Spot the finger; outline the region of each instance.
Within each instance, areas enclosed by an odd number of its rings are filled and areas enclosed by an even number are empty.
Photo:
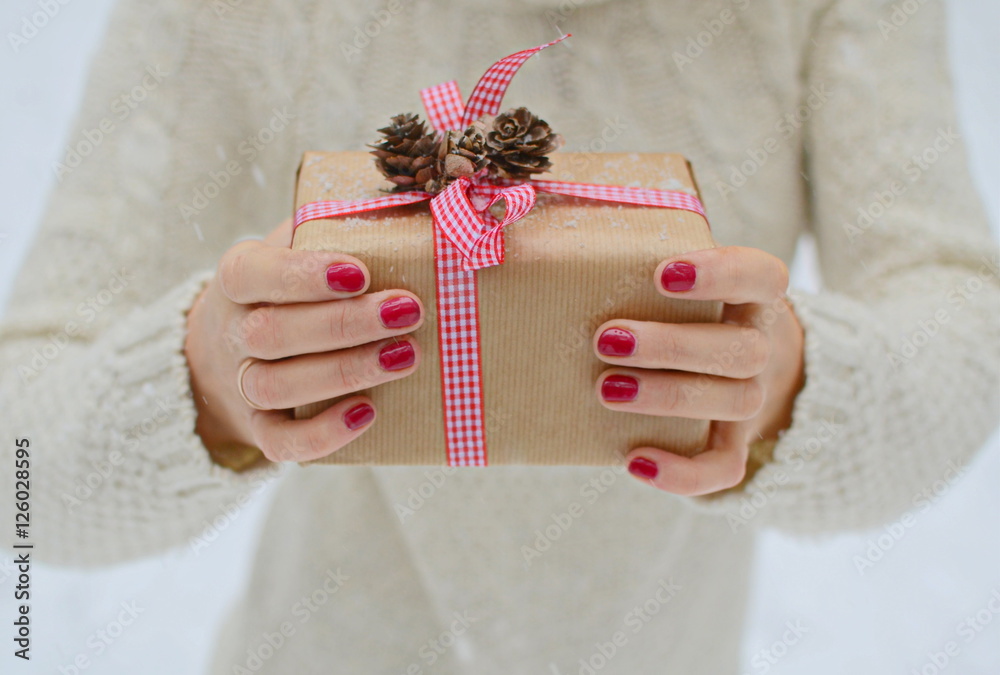
[[[782,260],[760,249],[736,246],[724,246],[693,251],[661,261],[654,273],[655,284],[658,291],[667,296],[698,300],[715,300],[735,304],[752,302],[766,303],[784,295],[788,287],[788,269]]]
[[[679,370],[735,378],[749,378],[762,373],[770,360],[770,341],[758,328],[734,325],[693,323],[676,324],[628,320],[611,320],[599,327],[594,336],[594,350],[598,357],[605,362],[629,367]]]
[[[424,309],[418,297],[407,291],[395,289],[377,292],[335,302],[301,303],[286,305],[262,305],[249,311],[237,320],[233,328],[246,354],[260,359],[273,360],[303,354],[325,352],[347,348],[414,331],[423,323]]]
[[[749,426],[747,422],[716,422],[712,424],[706,449],[693,457],[686,457],[657,448],[641,447],[633,449],[626,456],[630,472],[637,477],[664,491],[683,496],[692,496],[708,494],[736,486],[742,482],[745,476],[749,451],[747,441]]]
[[[749,303],[736,305],[732,304],[724,304],[721,323],[740,327],[744,329],[755,328],[761,334],[769,334],[774,326],[780,321],[787,321],[790,315],[794,316],[794,311],[784,295],[765,304]]]
[[[603,405],[609,409],[650,415],[731,421],[751,419],[759,413],[764,402],[763,388],[756,379],[734,379],[702,374],[618,368],[612,368],[603,372],[596,382],[596,392]]]
[[[272,462],[291,461],[302,462],[314,460],[328,455],[343,447],[369,429],[377,415],[371,399],[365,396],[355,396],[335,403],[332,407],[309,419],[295,420],[286,412],[272,411],[254,411],[251,416],[250,425],[255,442],[265,456]]]
[[[299,302],[311,302],[350,297],[364,293],[370,282],[370,275],[364,263],[352,256],[336,252],[296,250],[272,246],[258,240],[246,240],[235,245],[226,252],[219,264],[218,278],[222,291],[231,301],[241,304],[269,303],[284,304]]]
[[[351,393],[393,380],[408,376],[415,371],[420,361],[420,349],[412,339],[393,339],[338,351],[294,357],[278,361],[255,360],[242,371],[241,389],[252,406],[269,410],[282,410]]]

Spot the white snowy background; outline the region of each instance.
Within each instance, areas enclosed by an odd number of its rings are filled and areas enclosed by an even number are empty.
[[[885,529],[804,542],[766,531],[755,563],[755,582],[744,649],[744,673],[832,675],[1000,674],[1000,468],[1000,442],[995,434],[966,474],[925,512],[915,512],[913,523],[875,566],[860,575],[854,562]],[[0,557],[0,673],[76,673],[70,666],[79,653],[91,658],[86,675],[195,675],[204,672],[219,622],[247,579],[252,549],[273,490],[273,485],[199,556],[183,551],[92,573],[36,565],[33,570],[33,659],[28,665],[12,657],[14,575],[7,554]],[[0,51],[0,302],[5,302],[13,276],[31,240],[54,180],[52,165],[64,151],[91,58],[101,41],[113,1],[66,2],[56,16],[17,54],[4,38]],[[962,135],[969,150],[974,178],[996,229],[1000,214],[1000,79],[1000,47],[997,43],[1000,5],[993,0],[953,0],[949,3],[951,62],[957,90]],[[19,29],[23,18],[38,11],[38,0],[5,0],[0,11],[0,36]],[[91,642],[101,629],[115,634],[121,604],[134,602],[144,612],[97,656]],[[810,242],[803,242],[793,273],[796,286],[814,289],[817,282]],[[956,626],[970,618],[985,628],[969,642]],[[789,621],[807,630],[799,639],[787,630]],[[958,646],[957,656],[943,654],[949,640]]]

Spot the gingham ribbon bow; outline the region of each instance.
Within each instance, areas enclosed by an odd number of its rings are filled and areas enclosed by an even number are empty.
[[[705,216],[700,200],[684,192],[544,180],[516,181],[488,178],[484,171],[472,177],[459,177],[437,196],[421,191],[411,191],[370,199],[347,201],[321,201],[305,204],[295,213],[295,228],[304,222],[429,201],[434,226],[436,289],[445,437],[448,464],[452,466],[486,466],[487,460],[480,355],[478,299],[475,270],[504,262],[503,228],[525,216],[534,206],[536,191],[620,203],[687,210]],[[467,103],[463,103],[455,80],[422,90],[420,95],[432,126],[439,132],[464,128],[482,116],[498,114],[507,86],[522,64],[539,51],[568,38],[568,34],[548,43],[510,55],[493,64],[478,82]],[[488,208],[503,198],[507,208],[501,222],[491,215]]]

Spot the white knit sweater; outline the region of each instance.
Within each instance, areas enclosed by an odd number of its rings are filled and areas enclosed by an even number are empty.
[[[602,673],[735,673],[754,529],[765,524],[807,534],[862,527],[892,519],[911,506],[922,489],[969,459],[996,424],[1000,335],[997,257],[957,139],[944,53],[943,10],[934,2],[896,16],[891,3],[853,0],[564,1],[312,2],[126,0],[117,12],[93,72],[73,139],[112,118],[115,130],[61,180],[17,285],[0,333],[0,429],[6,439],[27,432],[34,448],[33,536],[46,560],[69,564],[103,564],[207,542],[204,524],[238,508],[275,474],[283,478],[256,557],[252,584],[219,645],[214,673],[576,673],[591,667]],[[694,501],[663,494],[613,469],[502,467],[440,471],[423,468],[280,467],[238,473],[213,464],[194,430],[195,412],[182,350],[186,311],[225,249],[242,236],[261,235],[290,214],[296,164],[304,150],[360,149],[392,113],[419,109],[418,89],[457,78],[466,92],[495,58],[554,38],[559,28],[576,36],[525,65],[505,101],[529,105],[568,138],[568,150],[615,150],[678,151],[692,159],[718,242],[759,247],[789,261],[804,228],[815,233],[826,291],[789,293],[806,334],[806,383],[795,404],[792,427],[774,444],[754,447],[763,465],[741,489]],[[126,114],[108,103],[142,84],[150,69],[164,74]],[[12,463],[2,463],[0,480],[10,484]]]

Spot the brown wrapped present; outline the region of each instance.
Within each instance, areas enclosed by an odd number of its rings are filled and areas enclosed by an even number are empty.
[[[483,414],[488,465],[613,465],[633,446],[652,445],[687,455],[695,454],[707,441],[709,421],[624,413],[605,408],[596,396],[595,381],[608,366],[596,357],[593,346],[595,331],[603,322],[618,318],[676,323],[720,321],[722,303],[664,298],[654,287],[654,270],[664,258],[715,245],[705,218],[691,211],[620,204],[540,193],[533,211],[504,229],[505,262],[477,270]],[[371,272],[371,290],[406,288],[421,298],[427,314],[423,325],[410,335],[422,346],[422,362],[413,375],[366,390],[379,413],[376,422],[355,441],[315,463],[378,465],[443,465],[449,463],[444,428],[436,295],[433,222],[426,203],[306,222],[295,230],[293,249],[342,251],[361,259]],[[590,154],[554,153],[551,179],[588,183],[652,188],[698,194],[690,168],[683,156],[668,154]],[[296,209],[312,201],[374,198],[385,185],[367,153],[305,153],[298,177]],[[331,400],[297,408],[296,417],[309,417],[331,404]]]

